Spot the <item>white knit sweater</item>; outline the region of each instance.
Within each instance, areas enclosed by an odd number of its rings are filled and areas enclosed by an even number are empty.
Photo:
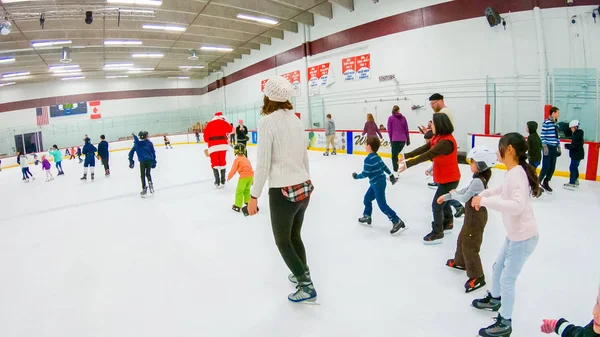
[[[260,119],[258,126],[257,162],[256,166],[254,184],[251,190],[251,195],[256,198],[260,197],[266,181],[269,180],[269,188],[287,187],[302,183],[310,179],[306,137],[301,121],[293,112],[285,110],[278,110]]]

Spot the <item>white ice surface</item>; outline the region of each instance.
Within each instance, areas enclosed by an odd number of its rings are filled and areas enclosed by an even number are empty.
[[[79,181],[83,168],[75,161],[64,161],[65,175],[45,184],[40,165],[30,167],[38,180],[24,184],[18,168],[0,171],[0,337],[66,337],[309,336],[457,336],[476,336],[479,328],[492,324],[494,314],[470,308],[470,301],[485,294],[484,289],[472,294],[464,294],[465,274],[445,267],[445,261],[453,256],[461,219],[441,246],[423,246],[421,238],[430,231],[432,190],[427,188],[423,164],[403,174],[398,184],[387,189],[388,202],[411,228],[399,236],[389,236],[390,223],[375,205],[373,229],[356,224],[362,212],[362,198],[369,182],[352,180],[351,173],[362,169],[362,156],[323,157],[320,153],[310,152],[312,178],[316,188],[305,220],[303,236],[320,306],[290,304],[285,296],[295,289],[286,279],[289,272],[275,247],[270,228],[267,194],[259,200],[260,214],[249,219],[231,211],[237,177],[223,190],[214,190],[208,159],[202,154],[203,146],[185,145],[169,150],[158,148],[158,167],[153,173],[156,189],[154,198],[140,199],[139,169],[129,170],[125,151],[111,154],[112,178],[105,179],[99,166],[95,183]],[[533,202],[541,233],[539,245],[518,279],[513,336],[538,336],[542,318],[566,317],[580,326],[589,323],[600,280],[600,223],[598,219],[600,184],[582,181],[578,192],[563,190],[564,178],[553,179],[554,194]],[[481,254],[490,287],[492,276],[492,265],[506,234],[499,214],[491,211]],[[469,166],[462,166],[462,186],[470,182]],[[502,182],[504,171],[494,171],[492,186]],[[255,148],[249,148],[249,156],[254,162]]]

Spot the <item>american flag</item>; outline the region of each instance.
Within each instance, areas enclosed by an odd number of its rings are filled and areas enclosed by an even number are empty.
[[[37,124],[38,126],[47,125],[49,124],[49,117],[48,113],[49,111],[48,107],[44,107],[42,108],[36,108],[36,114]]]

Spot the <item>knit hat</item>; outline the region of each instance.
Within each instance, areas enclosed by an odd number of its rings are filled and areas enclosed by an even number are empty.
[[[244,122],[241,118],[239,121],[238,119],[238,124],[240,124],[240,125],[244,123]]]
[[[430,95],[429,101],[433,101],[442,100],[444,99],[444,96],[438,93],[436,93],[431,96]]]
[[[290,82],[286,79],[280,76],[274,76],[269,79],[265,86],[264,94],[268,97],[270,101],[279,102],[285,102],[289,100],[292,96],[293,88]]]

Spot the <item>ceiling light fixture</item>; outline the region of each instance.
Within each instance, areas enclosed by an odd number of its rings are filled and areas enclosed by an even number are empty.
[[[141,45],[142,43],[142,41],[138,40],[105,40],[104,43],[104,45]]]
[[[202,69],[205,67],[203,66],[179,66],[179,68],[185,71],[192,69]]]
[[[278,21],[273,19],[261,17],[256,17],[251,15],[243,14],[242,15],[241,13],[237,15],[237,18],[247,20],[253,21],[257,22],[271,25],[275,25],[279,23]]]
[[[178,77],[168,77],[168,79],[183,79],[181,80],[185,79],[189,79],[191,77],[184,76],[180,76]]]
[[[12,31],[12,26],[10,22],[9,21],[5,21],[1,23],[0,24],[0,34],[5,35],[7,35],[11,33]]]
[[[127,73],[139,73],[152,71],[156,70],[153,68],[128,68],[129,72]]]
[[[48,68],[50,71],[54,71],[58,70],[67,69],[79,68],[79,65],[53,65],[48,67]]]
[[[224,47],[217,47],[207,46],[203,46],[202,45],[201,50],[215,51],[226,52],[230,52],[234,50],[232,48]]]
[[[0,58],[0,63],[8,63],[15,62],[15,58],[13,57],[2,57],[4,58]]]
[[[73,77],[64,77],[60,79],[62,80],[74,80],[85,79],[85,76],[75,76]]]
[[[190,57],[189,55],[188,60],[194,61],[199,59],[197,55],[197,54],[196,50],[192,49],[188,50],[190,51]]]
[[[162,4],[162,0],[107,0],[107,3],[120,3],[127,4],[144,5],[148,5],[159,6]]]
[[[145,29],[157,30],[170,31],[182,32],[186,31],[186,27],[182,26],[165,25],[149,24],[144,24],[142,27]]]
[[[26,76],[30,75],[30,72],[28,71],[26,72],[18,72],[6,73],[2,74],[2,78],[10,78],[15,77]]]
[[[53,71],[53,76],[62,76],[76,74],[81,73],[81,69],[66,69],[62,70],[59,70]]]
[[[0,83],[0,87],[13,85],[17,83],[15,82],[10,82],[6,83]]]
[[[132,56],[134,58],[160,58],[164,57],[164,54],[162,53],[133,53]]]
[[[67,47],[63,47],[62,50],[60,62],[63,63],[69,63],[72,61],[71,56],[71,50]]]
[[[66,44],[70,44],[73,42],[70,40],[58,40],[56,41],[37,41],[31,42],[31,46],[34,47],[45,47],[57,45]]]
[[[110,75],[112,76],[107,76],[104,78],[109,79],[123,78],[127,78],[130,76],[126,75]]]
[[[154,10],[136,9],[129,9],[119,8],[118,11],[121,12],[137,13],[150,14],[154,14],[155,12]]]

